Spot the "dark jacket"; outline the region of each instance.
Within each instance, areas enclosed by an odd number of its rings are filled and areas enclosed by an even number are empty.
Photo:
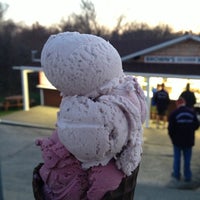
[[[179,147],[191,147],[194,145],[195,139],[195,129],[196,131],[199,127],[199,122],[196,115],[192,110],[185,106],[181,106],[173,112],[171,114],[169,117],[168,132],[170,137],[173,144]]]
[[[183,97],[184,98],[186,102],[186,106],[191,107],[191,109],[196,102],[196,98],[194,94],[194,93],[188,90],[183,92],[182,92],[180,96],[181,97]]]
[[[170,102],[170,101],[169,97],[168,92],[163,89],[158,91],[157,91],[154,96],[154,98],[153,96],[156,105],[158,109],[162,110],[166,110]]]

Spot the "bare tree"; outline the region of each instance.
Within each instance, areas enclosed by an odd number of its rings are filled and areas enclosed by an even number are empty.
[[[7,11],[8,7],[9,7],[8,4],[2,3],[0,1],[0,20],[2,20],[6,11]]]
[[[103,26],[100,26],[97,21],[96,11],[94,5],[91,1],[87,0],[81,0],[81,6],[80,4],[81,9],[81,13],[79,14],[74,13],[68,17],[67,21],[65,21],[63,20],[61,24],[61,30],[64,31],[77,31],[81,33],[85,33],[99,35],[104,35],[108,34],[109,31]]]

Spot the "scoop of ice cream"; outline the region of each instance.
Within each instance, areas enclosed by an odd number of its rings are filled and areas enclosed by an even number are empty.
[[[112,95],[117,95],[125,97],[135,105],[138,109],[141,116],[141,120],[143,124],[147,116],[147,109],[146,98],[143,91],[140,86],[137,80],[138,79],[134,77],[129,75],[130,76],[124,76],[119,78],[115,78],[113,79],[103,86],[102,86],[98,92],[99,93],[92,96],[96,96],[107,95],[107,94]]]
[[[103,85],[108,81],[115,77],[119,77],[123,75],[121,59],[118,53],[114,47],[110,43],[99,37],[93,35],[85,34],[81,34],[77,32],[65,32],[50,36],[43,48],[41,56],[41,63],[46,76],[49,80],[64,96],[81,95],[85,95],[94,91],[98,90],[99,87]]]
[[[80,161],[81,161],[84,168],[88,168],[99,164],[106,165],[116,154],[121,152],[123,146],[127,143],[128,139],[128,125],[126,117],[121,109],[116,105],[111,102],[102,100],[95,101],[83,96],[74,96],[72,97],[64,97],[61,103],[57,121],[58,133],[60,140],[69,151]]]
[[[36,141],[36,144],[40,146],[42,151],[42,156],[44,161],[44,165],[40,168],[40,174],[44,182],[44,191],[46,199],[53,200],[60,200],[73,198],[78,200],[82,196],[83,196],[88,187],[87,176],[87,171],[82,170],[80,162],[76,159],[74,157],[62,144],[59,140],[56,132],[54,132],[51,137],[42,139]]]
[[[83,96],[63,97],[61,104],[57,122],[59,138],[63,144],[78,160],[82,162],[82,167],[87,168],[100,164],[105,165],[113,158],[115,158],[117,165],[125,174],[130,175],[138,165],[141,159],[142,147],[142,124],[146,116],[146,112],[147,110],[145,97],[137,82],[137,80],[132,77],[125,77],[113,80],[99,90],[99,97],[92,99]]]
[[[128,136],[128,142],[123,148],[120,154],[116,159],[116,163],[119,169],[120,169],[127,175],[131,175],[131,174],[139,164],[141,160],[143,131],[142,125],[147,117],[147,110],[146,98],[143,91],[140,86],[136,78],[132,76],[125,76],[118,79],[114,79],[103,86],[100,90],[100,94],[109,94],[110,96],[108,100],[107,97],[103,96],[101,98],[114,103],[114,104],[119,106],[123,111],[126,116],[127,123],[129,124],[128,131],[129,129]]]
[[[111,160],[106,166],[102,166],[92,167],[89,171],[88,175],[89,183],[90,186],[87,192],[87,195],[88,199],[92,200],[96,199],[102,199],[105,193],[109,191],[114,191],[120,184],[122,180],[125,176],[121,170],[118,170],[116,165],[115,164],[114,160]]]
[[[121,171],[117,169],[114,161],[112,160],[105,166],[101,166],[93,167],[86,171],[82,169],[81,164],[61,143],[59,139],[56,130],[50,137],[36,140],[36,144],[41,147],[42,154],[44,161],[44,163],[40,170],[40,175],[44,183],[43,191],[45,199],[52,200],[71,200],[69,199],[78,200],[82,199],[93,200],[100,200],[104,196],[106,192],[114,190],[118,187],[124,175]],[[101,188],[101,190],[98,189]]]

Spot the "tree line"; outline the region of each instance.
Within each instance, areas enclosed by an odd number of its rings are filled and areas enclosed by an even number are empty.
[[[135,40],[145,42],[171,38],[183,34],[182,32],[175,33],[168,25],[159,25],[153,28],[144,23],[128,22],[130,23],[123,23],[124,16],[119,16],[116,26],[111,30],[97,22],[95,8],[92,2],[88,0],[81,0],[81,14],[71,14],[66,20],[61,20],[58,24],[47,27],[41,25],[37,22],[30,26],[18,23],[15,23],[11,20],[4,20],[4,14],[9,7],[6,5],[0,2],[0,90],[1,98],[7,95],[20,94],[21,92],[21,78],[18,70],[13,70],[12,66],[33,65],[40,65],[40,63],[32,63],[31,58],[31,50],[37,50],[39,55],[45,42],[51,34],[55,34],[59,32],[70,31],[77,31],[81,33],[95,34],[104,38],[114,44],[116,44],[125,41]],[[37,90],[36,86],[38,83],[37,75],[30,75],[30,89],[33,93],[38,91]]]

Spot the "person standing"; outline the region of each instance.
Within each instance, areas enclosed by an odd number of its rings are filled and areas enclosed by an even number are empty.
[[[181,93],[180,96],[181,97],[183,97],[184,98],[186,102],[186,106],[190,107],[188,108],[193,108],[195,103],[196,103],[196,98],[194,94],[195,93],[190,90],[190,85],[191,84],[187,83],[186,88],[186,90]]]
[[[167,91],[165,90],[165,86],[163,82],[161,85],[161,89],[156,92],[153,98],[154,98],[154,101],[156,105],[157,113],[156,122],[157,120],[157,128],[159,128],[160,119],[161,120],[163,120],[163,127],[165,127],[165,123],[167,122],[167,109],[170,102],[169,95]]]
[[[172,177],[176,179],[175,180],[179,181],[181,178],[181,172],[180,174],[181,168],[181,154],[183,151],[184,165],[184,171],[183,169],[184,178],[186,182],[191,181],[192,177],[192,174],[190,166],[192,154],[192,147],[194,146],[195,142],[195,132],[199,127],[199,123],[197,118],[195,112],[186,106],[186,101],[181,96],[176,102],[176,104],[177,108],[170,114],[168,122],[168,133],[170,138],[173,145],[173,168]]]

